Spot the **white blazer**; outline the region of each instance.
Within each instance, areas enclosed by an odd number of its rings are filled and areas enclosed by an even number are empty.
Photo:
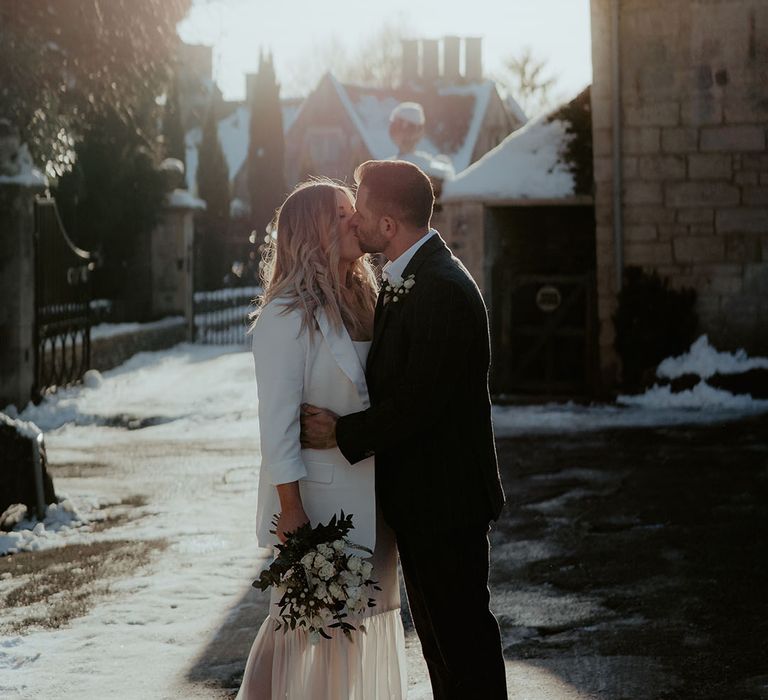
[[[326,450],[302,449],[300,443],[300,404],[307,403],[327,408],[340,415],[364,410],[370,405],[364,369],[346,328],[336,332],[322,308],[314,314],[319,330],[302,329],[302,314],[297,310],[285,313],[282,301],[276,298],[263,307],[254,326],[252,344],[257,385],[261,454],[257,509],[257,539],[260,547],[270,547],[279,541],[269,530],[274,529],[273,516],[281,511],[275,485],[299,480],[304,508],[313,525],[328,521],[334,513],[352,514],[355,528],[349,535],[351,541],[373,549],[375,544],[376,510],[373,456],[352,466],[337,448]]]

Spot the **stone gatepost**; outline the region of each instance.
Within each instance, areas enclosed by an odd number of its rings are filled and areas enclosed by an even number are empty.
[[[167,196],[165,209],[160,222],[152,232],[151,243],[152,293],[151,312],[154,317],[177,315],[184,315],[187,320],[190,331],[188,340],[192,340],[193,303],[194,280],[193,282],[194,219],[196,212],[205,208],[205,203],[184,190],[175,189]]]
[[[0,409],[10,403],[22,408],[31,399],[34,380],[35,350],[34,346],[35,292],[34,237],[34,199],[48,186],[44,176],[32,166],[26,146],[19,146],[18,132],[5,121],[0,119],[0,300]]]

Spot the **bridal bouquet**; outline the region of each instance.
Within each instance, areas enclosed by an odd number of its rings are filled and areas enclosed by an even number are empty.
[[[339,628],[351,641],[351,632],[357,629],[347,619],[350,613],[357,616],[376,603],[366,595],[367,586],[381,590],[371,578],[372,564],[356,555],[345,553],[349,548],[372,553],[370,549],[350,542],[346,537],[353,527],[351,514],[345,516],[342,510],[339,518],[335,514],[329,522],[312,528],[310,524],[302,525],[293,532],[284,543],[275,545],[279,553],[274,561],[252,585],[262,590],[272,586],[280,587],[284,592],[279,602],[280,612],[276,629],[307,629],[313,644],[319,642],[321,637],[331,639],[326,628]],[[359,624],[359,629],[364,632],[364,626]]]

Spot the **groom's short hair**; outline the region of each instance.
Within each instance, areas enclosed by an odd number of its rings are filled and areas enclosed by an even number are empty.
[[[417,166],[407,161],[397,160],[369,160],[359,165],[355,170],[354,178],[358,188],[365,187],[368,192],[368,204],[380,216],[391,216],[419,228],[425,227],[429,224],[432,214],[435,200],[434,191],[429,177]]]

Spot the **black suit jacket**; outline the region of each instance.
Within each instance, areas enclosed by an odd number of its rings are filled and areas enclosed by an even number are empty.
[[[340,452],[353,464],[375,453],[377,497],[386,521],[396,530],[418,528],[436,531],[486,524],[498,517],[505,499],[499,478],[493,434],[488,379],[490,352],[487,312],[477,285],[459,260],[454,257],[438,234],[424,242],[405,269],[403,277],[414,274],[415,285],[396,302],[383,303],[383,294],[378,298],[373,337],[366,368],[371,408],[339,419],[335,430]]]

